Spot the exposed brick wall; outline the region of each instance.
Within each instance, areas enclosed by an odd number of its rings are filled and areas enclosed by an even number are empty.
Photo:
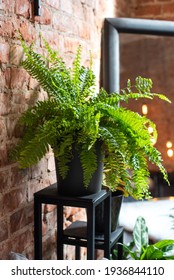
[[[83,46],[83,59],[86,64],[89,58],[88,51],[92,50],[94,61],[94,69],[99,81],[101,50],[101,32],[104,18],[117,16],[157,18],[172,19],[173,14],[174,1],[158,1],[153,0],[149,1],[107,0],[42,0],[42,8],[40,17],[33,17],[33,10],[32,1],[28,0],[2,0],[0,3],[0,118],[0,259],[8,259],[8,252],[13,251],[25,254],[28,258],[33,259],[33,193],[43,188],[56,181],[53,153],[51,152],[36,166],[26,170],[20,170],[16,163],[11,163],[8,156],[10,150],[20,138],[21,132],[17,123],[21,114],[27,107],[38,99],[44,98],[44,93],[38,86],[37,82],[30,77],[19,65],[22,55],[22,49],[18,37],[18,29],[24,38],[29,43],[35,41],[39,51],[42,50],[42,44],[39,33],[41,32],[48,42],[62,54],[68,63],[72,62],[72,57],[79,43]],[[55,259],[56,214],[54,206],[43,205],[43,224],[44,256],[47,259]],[[71,209],[67,208],[65,211],[65,226],[72,222],[74,219],[80,216],[85,216],[84,212],[77,209]],[[66,254],[69,258],[73,258],[73,253],[71,249],[67,247]]]
[[[173,22],[174,18],[174,1],[172,0],[145,0],[147,1],[139,0],[132,0],[131,3],[132,9],[131,7],[130,17],[147,18],[155,19],[172,20]]]
[[[115,16],[116,7],[115,0],[47,0],[41,0],[41,17],[34,17],[33,12],[33,1],[29,0],[2,0],[0,3],[0,111],[0,259],[8,259],[8,253],[12,251],[24,253],[28,258],[33,259],[33,193],[43,188],[56,181],[54,161],[53,155],[51,151],[37,166],[24,170],[20,170],[16,163],[11,163],[8,156],[10,150],[20,138],[21,132],[17,123],[21,114],[29,105],[34,103],[38,99],[44,98],[44,92],[38,87],[38,83],[29,76],[24,69],[19,66],[22,56],[22,49],[18,37],[17,29],[28,43],[35,41],[38,49],[42,51],[42,43],[40,37],[40,31],[52,47],[58,49],[68,63],[72,61],[73,54],[80,43],[83,47],[83,62],[87,64],[89,57],[89,50],[92,50],[94,59],[94,69],[99,81],[101,48],[101,32],[104,18],[110,16]],[[48,206],[43,206],[43,225],[44,257],[48,259],[52,259],[56,258],[55,248],[56,224],[56,216],[54,207]],[[65,209],[65,226],[75,219],[75,217],[84,216],[84,212],[77,209]],[[69,248],[66,254],[71,258],[71,252]]]
[[[121,1],[123,0],[117,0],[117,4],[118,10],[117,16],[121,17],[142,18],[153,19],[174,20],[174,1],[172,0],[127,0]]]

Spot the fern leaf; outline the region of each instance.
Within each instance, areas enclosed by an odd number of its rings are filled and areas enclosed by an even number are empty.
[[[76,85],[76,82],[78,85],[80,73],[81,67],[81,58],[82,48],[80,44],[78,48],[79,49],[77,49],[75,58],[73,63],[73,67],[74,66],[72,70],[73,81]]]
[[[71,161],[72,157],[72,145],[74,141],[73,138],[72,134],[68,134],[65,141],[61,141],[59,144],[59,149],[56,144],[53,148],[54,154],[58,161],[58,165],[59,173],[63,179],[64,178],[65,178],[69,170],[69,168],[68,163]]]
[[[93,175],[97,168],[97,160],[96,151],[94,146],[89,149],[88,150],[86,145],[83,145],[81,150],[80,153],[80,157],[83,170],[84,186],[86,187],[88,186],[91,179]]]

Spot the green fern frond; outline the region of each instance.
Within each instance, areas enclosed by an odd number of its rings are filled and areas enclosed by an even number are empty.
[[[142,78],[141,76],[137,76],[139,77],[136,77],[135,82],[135,87],[138,91],[140,93],[144,93],[142,92],[149,93],[150,93],[152,88],[153,84],[152,80],[148,78]],[[130,84],[130,80],[128,80],[128,87]]]
[[[41,55],[35,54],[33,50],[31,50],[30,53],[28,52],[26,60],[24,60],[21,64],[26,71],[34,78],[38,81],[43,88],[48,94],[49,97],[54,94],[56,97],[57,93],[57,90],[53,84],[52,82],[53,78],[49,70],[46,65],[46,62],[42,59]]]
[[[38,101],[32,108],[30,108],[23,113],[20,119],[20,122],[28,127],[32,127],[43,124],[46,119],[48,120],[52,119],[58,115],[60,115],[60,105],[58,101],[56,100],[51,99],[51,100],[42,101]]]
[[[154,97],[158,97],[158,98],[168,102],[171,103],[171,102],[166,96],[162,94],[156,93],[151,92],[152,87],[153,85],[152,80],[147,78],[143,78],[140,76],[138,76],[135,80],[135,85],[133,86],[132,87],[131,82],[132,81],[128,80],[126,88],[121,90],[121,97],[120,101],[126,101],[126,103],[129,99],[133,99],[137,100],[141,98],[153,99]],[[136,92],[134,92],[133,88],[137,89],[136,90]]]
[[[72,157],[72,146],[74,142],[73,135],[71,134],[67,134],[66,138],[64,141],[60,141],[59,146],[58,148],[56,144],[53,148],[53,149],[56,160],[57,158],[58,163],[58,167],[60,176],[64,179],[64,177],[65,179],[67,174],[69,170],[69,168],[68,163],[71,161]]]
[[[86,187],[88,186],[91,179],[93,175],[97,168],[97,160],[96,151],[94,146],[89,149],[88,149],[87,145],[83,145],[80,152],[80,158],[83,170],[83,172],[84,186]],[[89,152],[86,152],[87,151]]]
[[[168,97],[163,94],[161,94],[157,93],[159,94],[153,93],[154,98],[155,97],[159,97],[158,98],[165,101],[169,103],[171,103],[171,100],[168,98],[166,98]]]
[[[95,85],[96,79],[95,81],[95,76],[92,70],[84,67],[81,67],[80,76],[80,82],[81,80],[80,87],[80,98],[85,101],[86,98],[94,95],[96,89]]]
[[[127,178],[129,183],[130,179],[130,176],[127,169],[127,165],[124,157],[123,154],[120,153],[120,151],[116,151],[107,155],[104,161],[104,179],[107,186],[109,186],[112,191],[116,190],[120,184],[120,182],[124,182],[125,186],[127,183]]]
[[[60,56],[58,51],[57,50],[53,50],[43,36],[41,35],[42,40],[44,43],[44,47],[46,48],[48,55],[46,58],[51,64],[51,65],[55,65],[57,63],[59,65],[65,65],[62,58]],[[64,67],[65,69],[65,66]]]
[[[60,175],[65,178],[69,169],[69,164],[72,157],[72,151],[75,143],[80,154],[80,158],[82,166],[85,186],[87,187],[97,167],[97,157],[95,147],[96,141],[102,141],[102,148],[105,152],[104,169],[104,178],[106,183],[112,190],[123,189],[125,195],[131,195],[136,198],[149,197],[147,179],[149,175],[148,166],[148,161],[155,164],[159,168],[167,182],[167,174],[163,166],[160,152],[152,145],[151,137],[157,138],[157,132],[155,124],[147,118],[136,113],[121,106],[122,102],[127,102],[131,99],[136,100],[143,98],[152,99],[156,97],[168,102],[171,102],[167,97],[162,94],[152,93],[152,83],[151,79],[137,77],[134,87],[128,79],[127,87],[120,92],[116,92],[109,94],[104,88],[100,89],[97,95],[95,86],[96,84],[95,76],[92,70],[92,60],[89,68],[81,65],[81,60],[82,50],[80,45],[77,51],[72,68],[67,67],[63,59],[60,57],[58,52],[53,50],[43,37],[44,47],[47,55],[38,54],[35,50],[33,46],[29,46],[22,41],[21,42],[25,54],[25,58],[22,65],[31,76],[37,80],[42,88],[47,92],[48,96],[47,100],[37,102],[33,107],[28,109],[22,115],[21,122],[24,127],[24,133],[22,138],[14,152],[15,156],[21,167],[27,167],[37,163],[47,152],[51,146],[58,163]],[[149,126],[153,127],[153,135],[149,135],[148,128]]]
[[[36,134],[35,135],[27,144],[23,143],[22,144],[22,149],[20,149],[20,154],[18,158],[18,161],[20,168],[25,168],[34,165],[43,158],[43,157],[49,150],[50,135],[48,134],[46,135],[43,131],[43,130],[38,129]]]
[[[76,55],[74,61],[73,60],[72,76],[72,80],[74,84],[78,86],[79,84],[79,80],[81,68],[81,58],[82,48],[80,44],[79,47],[77,49]]]
[[[67,69],[64,63],[61,58],[55,56],[55,54],[51,56],[51,60],[52,64],[48,67],[49,56],[48,58],[44,58],[41,54],[37,54],[32,48],[25,45],[24,51],[26,56],[25,60],[21,63],[21,64],[28,73],[39,82],[42,87],[48,94],[49,98],[53,96],[58,100],[62,102],[68,98],[68,93],[71,92],[72,87],[70,77],[70,73],[69,69]],[[55,64],[53,64],[53,59]]]
[[[113,135],[109,130],[108,128],[104,127],[100,127],[99,129],[99,133],[101,138],[107,146],[108,151],[110,152],[114,150],[117,150],[118,148],[119,147],[117,142],[113,136]]]

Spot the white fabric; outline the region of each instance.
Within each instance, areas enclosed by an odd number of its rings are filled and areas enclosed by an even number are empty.
[[[148,201],[127,202],[123,202],[120,212],[119,219],[119,225],[124,227],[126,231],[127,230],[132,232],[137,218],[139,215],[145,218],[149,233],[149,237],[155,240],[168,239],[174,239],[174,218],[170,217],[170,215],[174,215],[174,199],[160,199],[156,201],[152,200]]]
[[[27,258],[23,255],[19,253],[14,252],[10,252],[9,254],[10,258],[10,260],[27,260]]]

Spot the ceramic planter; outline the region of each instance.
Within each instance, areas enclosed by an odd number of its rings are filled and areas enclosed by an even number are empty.
[[[58,193],[62,195],[69,196],[82,196],[96,193],[100,191],[101,190],[103,173],[103,154],[101,150],[101,144],[99,141],[96,146],[97,161],[98,165],[97,169],[93,175],[88,187],[87,188],[84,186],[83,179],[83,172],[81,164],[79,155],[76,149],[73,149],[73,156],[72,160],[69,164],[69,171],[65,179],[62,178],[59,173],[58,168],[58,161],[55,159],[57,177],[58,187]]]

